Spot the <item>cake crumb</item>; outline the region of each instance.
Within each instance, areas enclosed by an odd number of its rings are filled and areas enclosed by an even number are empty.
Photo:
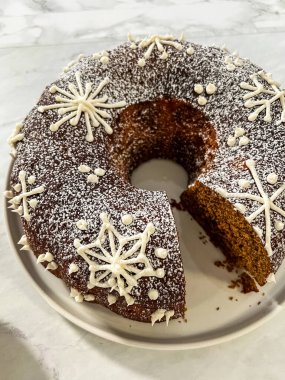
[[[199,240],[201,240],[201,241],[205,246],[208,242],[208,239],[207,234],[206,236],[203,232],[199,231]]]
[[[228,284],[228,288],[235,289],[235,288],[239,288],[241,285],[241,280],[239,279],[235,279],[237,280],[231,280],[231,282],[229,286]]]
[[[218,267],[218,268],[223,267],[225,267],[224,263],[222,261],[218,260],[214,262],[214,265]]]
[[[244,272],[239,276],[242,284],[242,293],[246,294],[253,291],[255,292],[259,292],[259,291],[255,282],[248,274]]]
[[[171,199],[170,202],[171,207],[175,208],[180,211],[186,211],[182,204],[182,202],[178,202],[174,199]]]

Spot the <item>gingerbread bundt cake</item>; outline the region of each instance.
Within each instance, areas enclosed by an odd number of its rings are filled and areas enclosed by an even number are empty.
[[[168,198],[164,192],[143,190],[132,187],[129,176],[139,164],[152,158],[166,158],[174,160],[183,166],[189,174],[189,186],[181,196],[181,204],[197,219],[233,266],[243,269],[252,282],[262,286],[268,281],[274,281],[274,274],[282,263],[285,251],[284,227],[285,107],[284,92],[270,74],[235,53],[215,47],[205,47],[168,36],[155,36],[136,42],[131,36],[128,42],[112,50],[86,57],[82,56],[68,65],[58,80],[47,87],[36,105],[10,138],[15,158],[10,179],[12,189],[5,192],[12,210],[20,214],[25,234],[19,243],[34,253],[38,262],[64,281],[71,290],[70,295],[78,302],[86,301],[98,303],[127,318],[151,323],[185,316],[185,282],[177,232]]]

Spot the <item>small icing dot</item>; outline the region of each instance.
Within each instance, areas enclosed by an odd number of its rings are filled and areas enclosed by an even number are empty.
[[[209,83],[206,87],[206,93],[210,95],[215,93],[217,89],[216,85],[212,83]]]
[[[110,306],[111,305],[113,304],[116,303],[117,299],[117,297],[111,294],[108,294],[107,299],[107,300]]]
[[[146,63],[145,59],[144,58],[140,58],[138,61],[138,65],[141,67],[144,67]]]
[[[168,256],[168,251],[166,249],[162,248],[156,248],[154,254],[155,252],[155,256],[159,258],[164,259]]]
[[[44,253],[46,254],[40,254],[37,259],[37,263],[41,263],[46,261],[50,263],[54,260],[54,256],[49,252]]]
[[[249,180],[241,179],[238,181],[239,186],[243,189],[247,189],[250,188],[251,185]]]
[[[80,221],[79,219],[76,223],[77,228],[81,230],[87,230],[88,224],[86,223],[88,222],[82,219]]]
[[[248,145],[250,141],[248,137],[244,136],[242,136],[239,141],[239,146],[243,146]]]
[[[159,268],[156,270],[156,274],[158,278],[163,278],[165,276],[165,272],[164,268]]]
[[[78,265],[73,263],[72,262],[69,266],[69,270],[68,271],[69,275],[78,271],[79,269]]]
[[[243,136],[245,133],[245,129],[240,127],[236,127],[238,128],[235,128],[234,137],[238,138],[239,137]]]
[[[58,267],[58,265],[53,261],[51,262],[46,266],[46,270],[56,270]]]
[[[194,53],[194,49],[191,45],[187,48],[186,52],[188,55],[192,55]]]
[[[30,199],[32,200],[28,201],[29,205],[33,208],[35,208],[37,206],[38,202],[38,200],[34,199]]]
[[[37,258],[37,263],[40,263],[45,261],[45,254],[40,254]]]
[[[89,183],[98,183],[98,176],[95,174],[90,174],[89,176],[88,174],[87,181]]]
[[[125,214],[127,215],[123,215],[122,218],[122,223],[126,225],[130,225],[133,221],[133,216],[129,214]]]
[[[34,184],[36,180],[36,177],[32,175],[33,176],[29,176],[27,181],[29,185],[30,184]]]
[[[55,93],[57,91],[57,87],[54,85],[52,85],[49,90],[50,93]]]
[[[284,223],[279,220],[277,220],[274,222],[274,226],[277,231],[279,231],[283,230],[284,226]]]
[[[200,84],[195,84],[194,86],[194,90],[197,94],[201,94],[204,90],[202,85]]]
[[[226,56],[224,62],[228,64],[232,64],[233,62],[231,57],[230,56]]]
[[[270,184],[276,184],[276,183],[278,179],[278,175],[275,173],[270,173],[267,177],[267,182]]]
[[[234,61],[235,66],[242,66],[243,64],[243,62],[241,58],[237,57]]]
[[[229,136],[227,140],[227,145],[231,147],[235,146],[236,142],[236,138],[233,136]]]
[[[207,103],[207,99],[203,96],[200,95],[198,98],[198,104],[202,106],[203,106]]]
[[[237,210],[243,214],[245,214],[246,210],[246,208],[243,204],[239,203],[235,203],[234,205]]]
[[[49,252],[46,252],[45,257],[45,261],[52,262],[54,260],[54,256]]]
[[[4,197],[8,199],[14,198],[13,197],[13,192],[11,190],[8,190],[4,191]]]
[[[100,62],[104,65],[107,65],[109,62],[109,57],[107,56],[103,56],[100,58]]]
[[[237,68],[236,67],[234,64],[230,63],[226,65],[226,69],[229,71],[233,71]]]
[[[106,172],[104,169],[100,168],[96,168],[95,171],[94,171],[97,176],[104,176]]]
[[[159,292],[155,289],[150,289],[148,293],[148,297],[152,300],[157,300],[157,299],[159,296]]]
[[[79,303],[83,302],[84,298],[85,297],[81,294],[78,295],[74,297],[74,298],[77,303]]]
[[[83,173],[90,172],[91,168],[89,166],[85,165],[80,165],[78,168],[79,171]]]
[[[154,233],[156,229],[154,225],[152,224],[154,223],[148,223],[147,227],[150,234],[153,234]]]

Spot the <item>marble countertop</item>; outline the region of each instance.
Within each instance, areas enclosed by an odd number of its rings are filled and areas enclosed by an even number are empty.
[[[0,17],[0,76],[1,80],[0,105],[0,143],[1,147],[0,188],[4,191],[6,171],[10,161],[7,140],[16,122],[20,121],[36,101],[44,86],[55,78],[67,62],[80,53],[90,53],[114,46],[125,39],[128,31],[138,37],[157,32],[179,34],[183,31],[189,40],[207,44],[225,45],[274,73],[274,78],[285,84],[284,60],[285,56],[285,0],[206,0],[202,1],[164,0],[118,0],[71,0],[64,2],[57,0],[13,0],[1,2]],[[285,345],[285,311],[281,311],[275,318],[254,332],[228,343],[194,351],[162,352],[125,347],[94,336],[69,323],[49,307],[33,288],[12,254],[4,224],[3,202],[1,202],[0,245],[0,294],[2,301],[0,309],[0,380],[28,380],[103,379],[171,379],[178,374],[183,379],[203,380],[210,379],[252,379],[267,380],[284,379],[285,369],[284,353]]]

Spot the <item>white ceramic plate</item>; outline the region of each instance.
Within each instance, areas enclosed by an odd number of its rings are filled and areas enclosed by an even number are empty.
[[[212,345],[226,341],[242,335],[261,325],[280,310],[280,304],[284,302],[285,294],[285,265],[281,267],[276,277],[277,283],[268,284],[258,293],[242,294],[239,290],[228,288],[229,281],[237,276],[213,265],[215,260],[223,260],[223,254],[209,242],[202,230],[192,218],[185,212],[174,210],[179,233],[187,284],[187,294],[186,298],[188,310],[186,314],[187,322],[175,320],[170,322],[168,328],[165,323],[157,324],[153,327],[148,324],[127,320],[98,305],[91,304],[86,302],[78,304],[69,297],[69,292],[63,282],[44,269],[41,265],[37,265],[32,253],[20,251],[17,243],[22,235],[19,217],[6,208],[6,219],[12,245],[20,262],[36,288],[49,305],[67,319],[84,329],[101,337],[117,342],[138,347],[168,350],[198,348]],[[169,161],[163,160],[154,160],[143,165],[133,174],[132,181],[136,186],[149,189],[162,189],[166,190],[170,198],[177,198],[186,185],[187,178],[184,170],[179,166]]]

